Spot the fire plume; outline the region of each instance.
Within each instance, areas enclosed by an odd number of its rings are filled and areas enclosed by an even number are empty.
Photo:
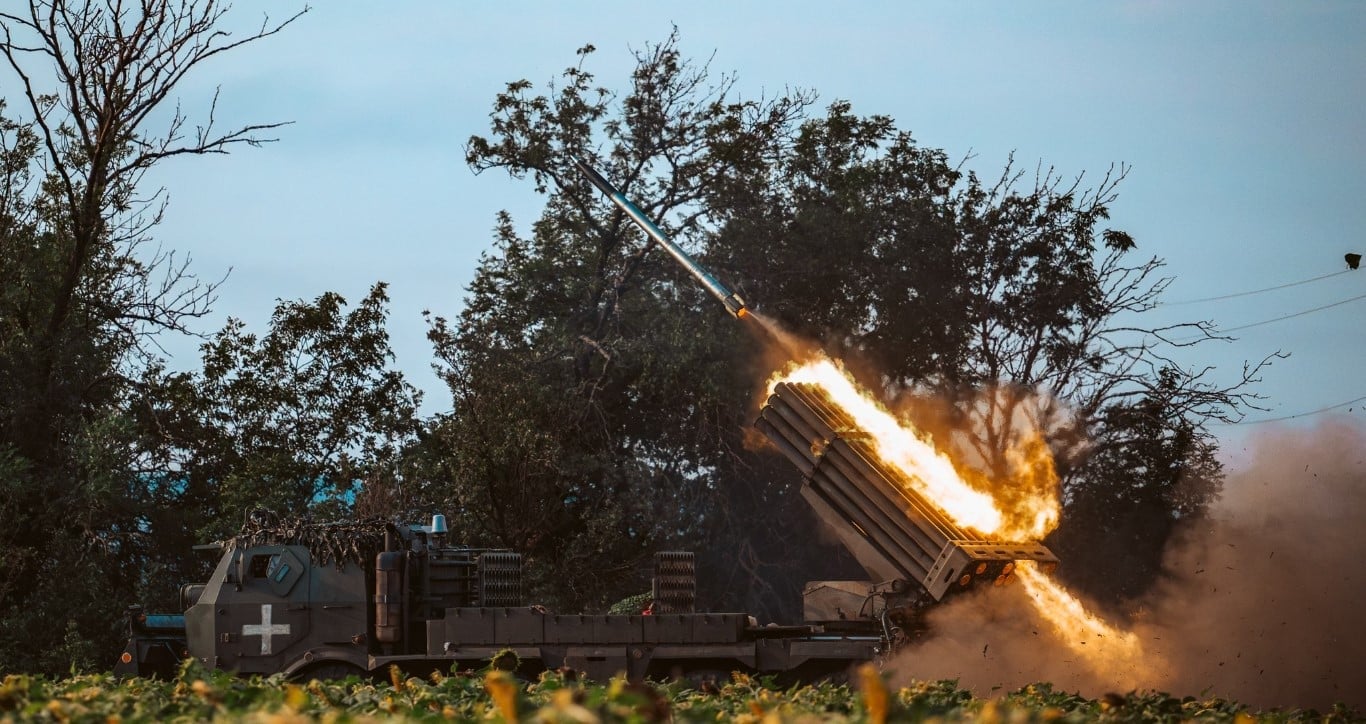
[[[1087,611],[1081,602],[1062,588],[1031,561],[1021,561],[1016,569],[1016,575],[1029,598],[1043,619],[1048,622],[1067,645],[1082,656],[1095,669],[1117,677],[1152,666],[1137,636],[1132,633],[1119,630]]]
[[[1035,472],[1030,477],[1041,477],[1051,482],[1032,495],[994,496],[987,488],[990,482],[980,475],[963,475],[945,452],[937,448],[928,434],[900,420],[864,391],[839,364],[825,357],[820,357],[773,376],[769,383],[769,393],[780,382],[816,384],[856,422],[858,428],[871,437],[876,451],[883,461],[898,469],[921,496],[933,502],[959,525],[998,539],[1020,540],[1041,538],[1057,524],[1059,503],[1056,493],[1056,480],[1046,446],[1037,436],[1021,450],[1011,451],[1011,460],[1018,467]]]

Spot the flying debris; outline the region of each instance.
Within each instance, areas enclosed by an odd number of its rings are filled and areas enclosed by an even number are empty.
[[[1347,253],[1344,258],[1349,268],[1353,270],[1358,269],[1362,256],[1358,253]]]

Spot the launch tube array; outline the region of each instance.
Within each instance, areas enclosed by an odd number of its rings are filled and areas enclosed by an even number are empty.
[[[1016,561],[1028,560],[1052,567],[1058,560],[1047,548],[1036,542],[993,541],[952,521],[941,509],[914,489],[904,473],[880,460],[867,434],[856,428],[854,421],[816,385],[779,383],[755,423],[804,474],[801,494],[876,582],[905,582],[922,588],[936,600],[978,585],[1005,585],[1011,582]]]

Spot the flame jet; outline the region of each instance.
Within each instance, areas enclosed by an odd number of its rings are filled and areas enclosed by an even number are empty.
[[[617,206],[623,211],[644,231],[661,246],[725,306],[732,315],[742,319],[749,315],[749,311],[743,299],[737,294],[731,291],[694,260],[680,247],[670,239],[615,187],[593,168],[581,160],[575,158],[574,163],[580,172],[584,175]]]

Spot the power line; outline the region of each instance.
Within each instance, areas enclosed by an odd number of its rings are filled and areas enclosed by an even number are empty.
[[[1297,317],[1339,306],[1363,299],[1366,299],[1366,294],[1362,294],[1354,297],[1295,313],[1235,327],[1218,330],[1222,333],[1238,331],[1260,326]]]
[[[1175,306],[1223,300],[1258,294],[1315,282],[1348,273],[1351,269],[1345,269],[1339,271],[1303,280],[1278,285],[1259,289],[1211,297],[1162,303],[1163,306]]]
[[[1235,423],[1229,422],[1212,423],[1218,426],[1253,425],[1287,420],[1319,414],[1357,403],[1366,401],[1366,396],[1363,396],[1337,404],[1316,410],[1284,416],[1250,421],[1244,421]]]
[[[1225,329],[1213,329],[1208,334],[1213,336],[1198,334],[1169,340],[1174,343],[1181,343],[1208,338],[1217,338],[1224,333],[1239,331],[1302,316],[1364,299],[1366,299],[1366,294],[1365,294],[1291,314]]]

